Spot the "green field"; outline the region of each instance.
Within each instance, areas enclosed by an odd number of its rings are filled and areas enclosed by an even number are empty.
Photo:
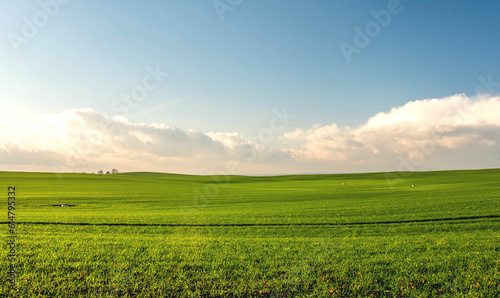
[[[3,274],[0,296],[26,297],[367,297],[500,297],[500,169],[487,170],[461,171],[255,177],[237,176],[197,176],[151,173],[129,173],[106,175],[0,172],[4,210],[2,234],[6,240],[9,233],[7,213],[8,186],[16,186],[16,248],[17,290],[13,290],[7,277],[9,264],[7,244],[3,246],[0,265]],[[74,205],[70,207],[53,206],[63,203]]]

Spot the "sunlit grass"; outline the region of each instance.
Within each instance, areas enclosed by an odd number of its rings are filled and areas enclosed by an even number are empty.
[[[18,291],[11,291],[7,280],[2,280],[0,293],[29,297],[165,297],[230,297],[239,296],[300,297],[427,297],[441,296],[496,297],[500,294],[500,218],[484,218],[431,222],[396,223],[400,221],[500,215],[499,170],[415,173],[396,181],[387,181],[384,174],[334,175],[310,175],[282,177],[230,177],[229,183],[217,183],[225,178],[144,173],[102,176],[75,174],[7,173],[0,173],[0,177],[7,185],[17,185],[17,222],[159,224],[178,224],[186,226],[108,226],[46,225],[19,223],[17,227],[17,246]],[[8,270],[7,251],[2,249],[1,266],[4,273]],[[362,225],[357,223],[394,221],[390,224]],[[348,224],[328,226],[298,226],[304,224]],[[70,208],[52,207],[62,203],[76,204]],[[221,226],[188,226],[209,224]],[[247,224],[251,226],[231,226],[235,224]],[[7,236],[6,226],[1,235]]]

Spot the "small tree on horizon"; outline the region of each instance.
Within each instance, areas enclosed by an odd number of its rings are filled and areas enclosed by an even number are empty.
[[[101,175],[104,174],[103,170],[99,170],[97,173]]]
[[[114,167],[111,172],[112,174],[116,174],[120,172],[116,169]]]

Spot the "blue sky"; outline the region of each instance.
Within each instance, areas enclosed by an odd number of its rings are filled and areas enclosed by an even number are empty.
[[[212,1],[127,1],[113,2],[72,0],[65,4],[52,0],[36,1],[0,1],[0,98],[10,117],[21,124],[32,120],[43,114],[57,115],[67,110],[89,108],[105,118],[121,114],[113,105],[142,81],[148,73],[147,68],[158,68],[170,74],[125,116],[132,123],[162,123],[185,132],[191,130],[203,133],[234,133],[249,138],[267,126],[274,107],[284,107],[296,116],[280,135],[319,126],[361,127],[372,117],[381,112],[387,113],[412,101],[464,94],[471,98],[475,96],[479,77],[500,81],[500,41],[496,36],[500,28],[500,21],[497,16],[500,6],[497,1],[483,1],[479,4],[471,1],[363,1],[283,1],[243,0],[220,18]],[[348,63],[339,45],[343,42],[353,45],[356,27],[363,28],[375,19],[371,13],[389,9],[387,5],[397,5],[401,11],[391,15],[391,21],[371,38],[369,44]],[[55,3],[56,11],[33,37],[17,47],[12,44],[12,34],[23,36],[24,17],[33,23],[33,17],[44,11],[40,3]],[[6,120],[0,124],[7,128],[1,141],[8,145],[19,140],[23,133]],[[298,170],[314,170],[314,166],[304,167],[302,161]],[[274,144],[281,150],[288,150],[284,144]],[[257,166],[248,171],[260,172]]]

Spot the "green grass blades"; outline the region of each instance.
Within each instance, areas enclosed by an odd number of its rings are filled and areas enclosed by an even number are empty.
[[[11,289],[9,280],[3,278],[0,289],[1,296],[24,297],[498,297],[500,293],[500,170],[466,171],[255,177],[233,176],[197,176],[151,173],[129,173],[109,175],[0,172],[4,193],[4,239],[9,235],[7,212],[7,186],[16,185],[16,246],[17,290]],[[0,266],[6,277],[9,269],[8,252],[4,244]],[[74,206],[60,207],[63,202]]]

